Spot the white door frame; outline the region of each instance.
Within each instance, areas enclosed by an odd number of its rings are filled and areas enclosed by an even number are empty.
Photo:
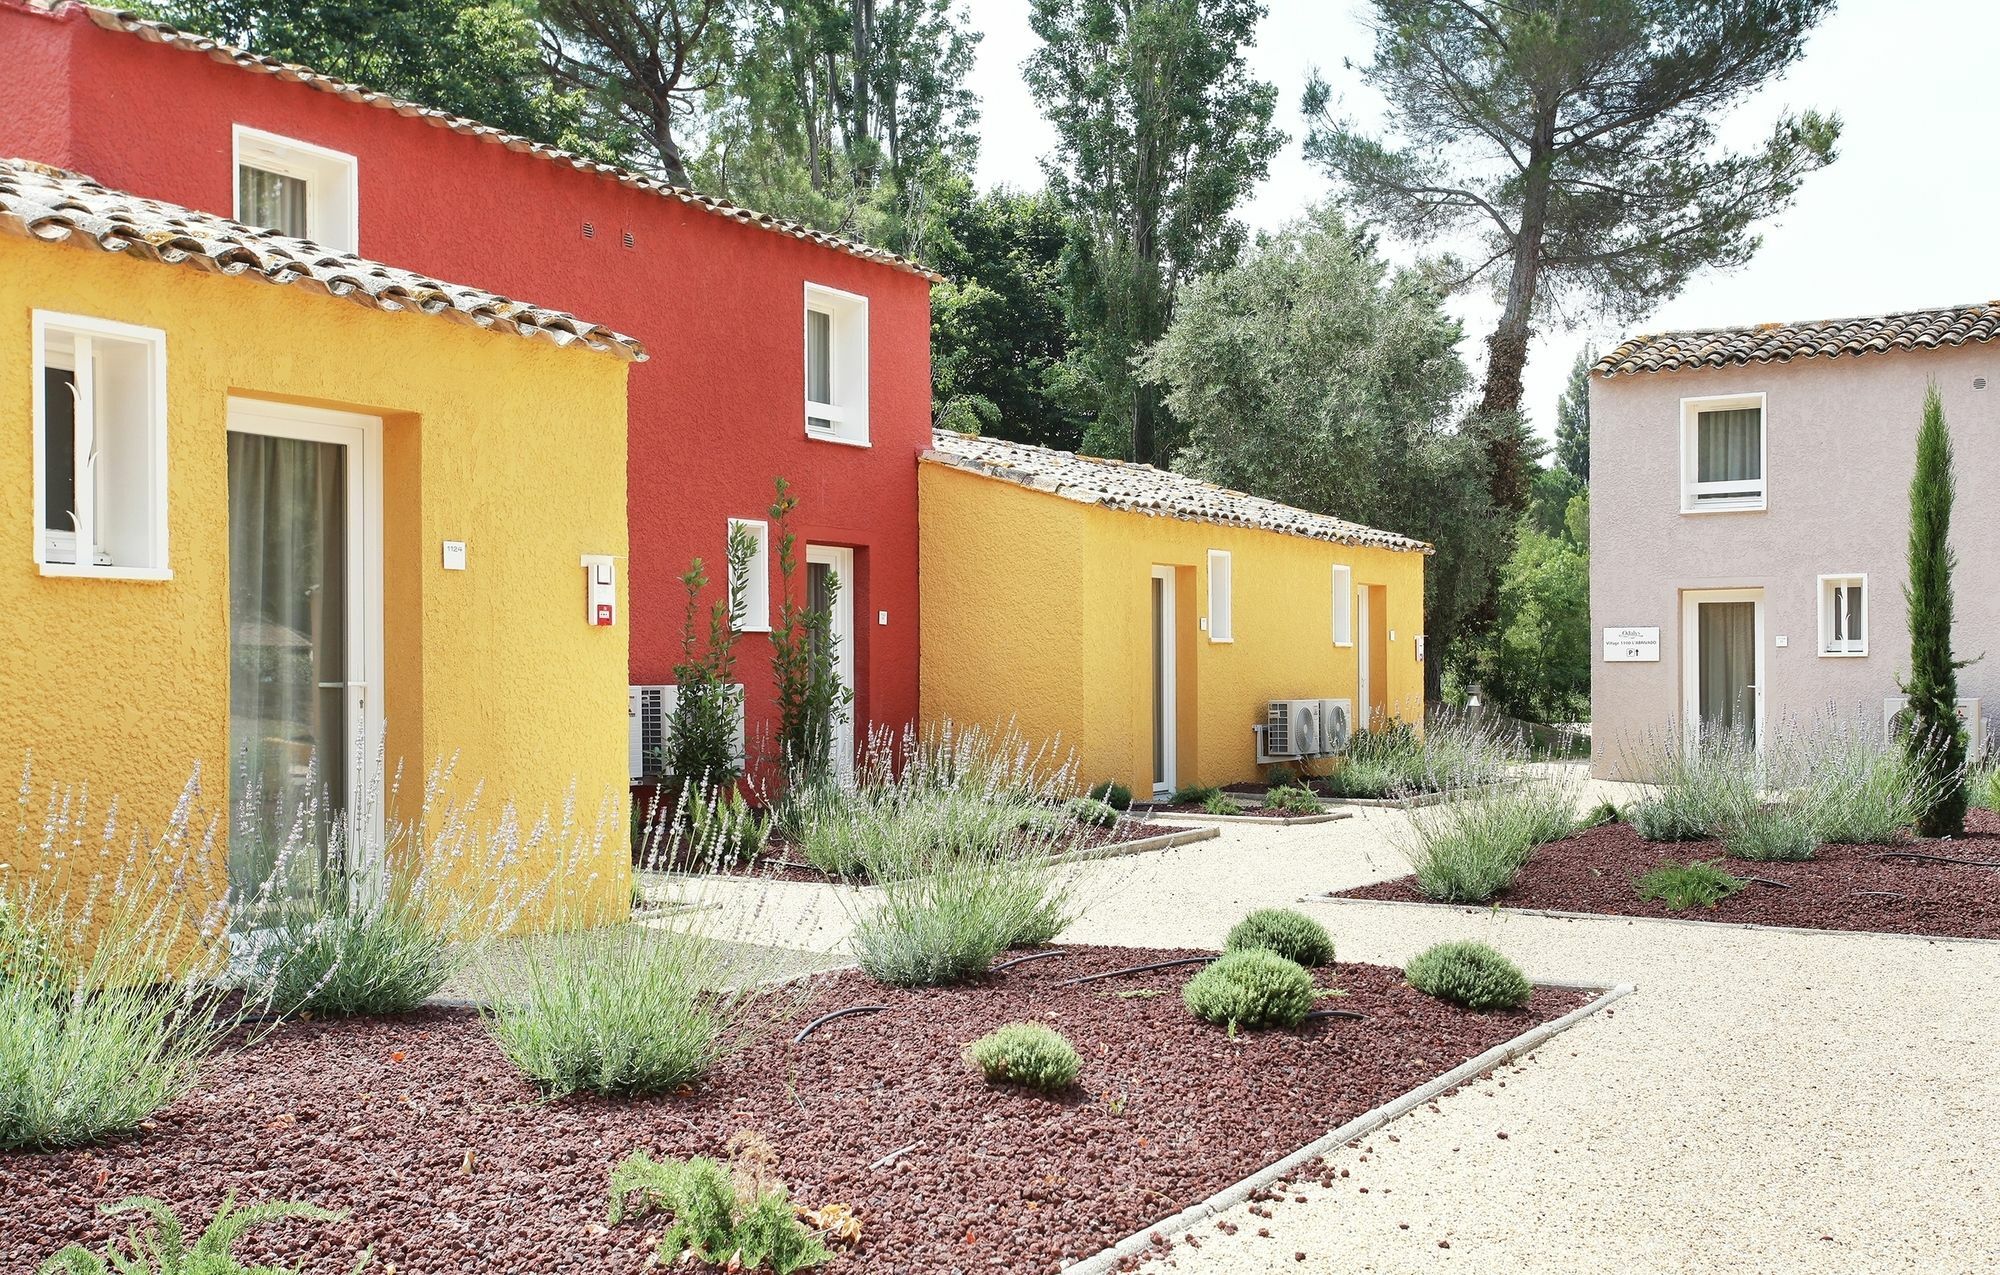
[[[841,684],[850,694],[845,720],[834,723],[832,742],[836,773],[844,778],[852,775],[856,756],[855,730],[858,702],[853,698],[856,689],[853,619],[855,612],[855,551],[849,547],[807,544],[806,558],[807,564],[820,563],[830,566],[840,583],[830,616],[829,635],[834,644],[836,670]]]
[[[1766,671],[1765,636],[1765,589],[1751,588],[1682,590],[1680,594],[1682,615],[1681,652],[1681,673],[1684,729],[1688,738],[1698,740],[1700,735],[1700,682],[1699,605],[1705,603],[1752,602],[1754,657],[1753,674],[1755,733],[1757,750],[1761,753],[1765,739],[1765,693]]]
[[[1156,740],[1161,755],[1156,759],[1160,777],[1153,782],[1155,796],[1171,794],[1178,786],[1177,755],[1179,742],[1177,680],[1177,620],[1176,569],[1169,565],[1154,565],[1149,579],[1160,581],[1161,604],[1157,617],[1148,616],[1154,623],[1153,641],[1156,654],[1158,684],[1152,706]]]
[[[1356,710],[1355,719],[1359,730],[1369,730],[1372,722],[1372,640],[1369,588],[1365,585],[1357,585],[1354,611],[1357,659]]]
[[[350,730],[359,722],[361,736],[346,743],[360,748],[358,763],[350,772],[348,802],[350,846],[359,857],[356,866],[379,870],[385,817],[374,788],[377,778],[367,773],[381,753],[383,734],[383,536],[382,421],[379,417],[319,408],[233,397],[228,400],[227,429],[236,432],[342,445],[348,448],[347,517],[350,539],[347,561],[347,687]]]

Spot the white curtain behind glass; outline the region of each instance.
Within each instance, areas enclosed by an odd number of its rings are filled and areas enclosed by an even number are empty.
[[[300,179],[244,165],[239,167],[239,198],[240,220],[246,224],[265,227],[293,237],[303,238],[308,236],[307,203],[307,183]]]
[[[335,444],[233,432],[228,435],[230,564],[232,805],[231,882],[236,889],[261,889],[281,855],[300,871],[324,867],[340,851],[334,831],[342,826],[348,796],[346,590],[346,449]]]

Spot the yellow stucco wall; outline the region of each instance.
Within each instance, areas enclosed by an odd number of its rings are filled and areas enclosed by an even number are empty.
[[[1271,698],[1355,698],[1358,646],[1333,645],[1331,567],[1351,566],[1355,585],[1381,589],[1380,697],[1393,715],[1420,721],[1423,678],[1415,647],[1422,624],[1422,554],[1340,545],[1258,530],[1172,520],[1090,506],[934,462],[920,466],[923,667],[922,710],[926,722],[1013,722],[1033,738],[1060,736],[1076,750],[1084,779],[1115,778],[1142,792],[1151,786],[1151,578],[1154,565],[1175,567],[1178,622],[1179,780],[1217,784],[1260,778],[1251,731]],[[1207,615],[1208,553],[1212,548],[1232,554],[1233,642],[1213,642],[1197,623]]]
[[[624,700],[627,630],[586,625],[581,554],[619,554],[622,597],[625,524],[625,365],[610,357],[412,315],[377,312],[309,292],[26,241],[0,238],[0,613],[0,757],[15,767],[31,751],[35,788],[28,819],[36,830],[50,786],[87,784],[100,818],[110,795],[118,797],[121,834],[157,835],[197,763],[204,811],[222,815],[228,799],[229,679],[226,403],[232,395],[338,408],[384,417],[384,677],[389,768],[406,765],[396,817],[416,817],[429,764],[456,753],[454,794],[464,801],[481,784],[474,823],[497,829],[510,803],[524,829],[545,814],[559,822],[572,786],[579,833],[592,834],[603,811],[609,832],[572,881],[571,898],[603,915],[621,914],[629,899]],[[41,308],[163,329],[167,340],[170,581],[146,583],[43,577],[32,559],[31,312]],[[0,861],[18,874],[44,872],[41,855],[0,834]],[[441,541],[467,541],[468,571],[442,570]],[[539,878],[554,851],[525,871]],[[220,846],[208,868],[220,880]]]

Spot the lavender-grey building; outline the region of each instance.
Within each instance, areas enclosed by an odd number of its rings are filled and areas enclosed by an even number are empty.
[[[1909,489],[1926,386],[1939,387],[1957,455],[1958,495],[1951,541],[1958,553],[1954,647],[1961,658],[1987,657],[1959,673],[1962,713],[1986,735],[2000,725],[2000,301],[1884,316],[1637,336],[1596,363],[1591,388],[1591,612],[1593,628],[1593,773],[1606,778],[1642,777],[1660,740],[1685,729],[1736,729],[1757,740],[1825,713],[1868,722],[1891,713],[1910,664],[1905,585]]]

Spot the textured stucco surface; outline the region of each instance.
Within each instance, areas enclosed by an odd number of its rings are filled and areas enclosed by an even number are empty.
[[[1645,740],[1671,730],[1682,712],[1681,591],[1693,589],[1762,588],[1765,602],[1765,720],[1769,728],[1826,712],[1879,718],[1882,703],[1908,671],[1907,580],[1908,490],[1926,383],[1936,380],[1954,438],[1959,486],[1952,539],[1959,553],[1955,646],[1961,657],[1991,655],[1959,673],[1961,694],[1984,697],[1990,720],[2000,703],[2000,565],[1991,513],[2000,501],[2000,345],[1899,353],[1759,366],[1592,379],[1592,574],[1594,766],[1600,775],[1626,775],[1644,763]],[[1680,399],[1757,392],[1767,394],[1767,510],[1683,515],[1680,511]],[[1869,653],[1861,658],[1818,655],[1818,575],[1867,573]],[[1659,626],[1660,662],[1606,664],[1602,659],[1601,630],[1621,626]]]
[[[1358,648],[1332,644],[1331,567],[1349,564],[1356,586],[1380,586],[1388,603],[1381,628],[1385,705],[1401,716],[1421,699],[1422,671],[1415,648],[1422,624],[1422,554],[1311,541],[1261,530],[1193,523],[1089,506],[942,465],[920,466],[924,568],[924,717],[966,723],[1014,722],[1032,739],[1060,738],[1076,751],[1083,776],[1120,779],[1140,792],[1151,785],[1151,568],[1157,564],[1176,568],[1181,782],[1221,783],[1258,778],[1251,729],[1273,697],[1354,698]],[[1208,550],[1232,553],[1233,642],[1212,642],[1196,621],[1207,616]]]
[[[585,830],[607,809],[613,830],[600,855],[584,863],[591,898],[622,909],[629,877],[624,843],[626,630],[585,624],[582,553],[624,554],[624,365],[604,355],[557,349],[239,279],[200,274],[67,247],[0,239],[0,493],[0,611],[7,641],[0,662],[0,753],[14,766],[31,750],[36,786],[88,784],[95,807],[117,796],[122,829],[158,831],[197,762],[205,810],[218,814],[227,801],[229,640],[226,402],[232,394],[332,407],[384,416],[384,670],[388,765],[409,767],[396,813],[414,818],[425,766],[455,754],[458,798],[483,784],[475,819],[497,824],[510,804],[523,825],[562,811],[570,786]],[[32,559],[30,315],[37,307],[164,329],[167,339],[170,581],[153,583],[42,577]],[[444,572],[439,547],[446,537],[468,542],[469,570]],[[12,836],[0,841],[0,860],[14,853]]]
[[[729,518],[765,519],[776,475],[789,478],[800,501],[794,528],[800,541],[855,548],[856,571],[846,590],[854,605],[858,720],[902,727],[918,714],[917,454],[930,445],[929,284],[923,277],[711,213],[702,208],[324,92],[97,27],[79,10],[53,20],[0,1],[0,60],[30,34],[37,42],[32,70],[50,83],[0,73],[0,154],[64,163],[112,187],[230,216],[233,202],[232,124],[245,125],[358,157],[360,254],[380,261],[580,314],[641,340],[654,357],[631,371],[629,455],[618,462],[628,495],[630,682],[671,683],[685,603],[679,576],[698,555],[719,581]],[[809,440],[804,434],[804,285],[809,282],[869,298],[870,447]],[[749,635],[737,647],[753,739],[775,720],[769,639]],[[564,463],[614,472],[578,448]]]

